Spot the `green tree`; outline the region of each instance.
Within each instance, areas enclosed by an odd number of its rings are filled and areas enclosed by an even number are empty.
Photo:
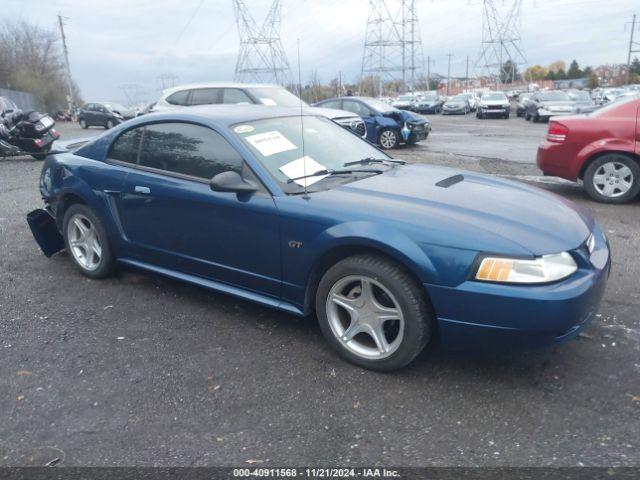
[[[571,63],[568,71],[567,72],[567,78],[570,79],[575,79],[582,78],[583,76],[583,72],[580,68],[578,62],[574,59]]]
[[[633,61],[631,62],[630,69],[630,73],[640,74],[640,59],[637,58],[639,57],[634,57]]]
[[[588,76],[587,80],[587,84],[588,88],[593,89],[597,88],[599,85],[599,80],[597,76],[592,73]]]

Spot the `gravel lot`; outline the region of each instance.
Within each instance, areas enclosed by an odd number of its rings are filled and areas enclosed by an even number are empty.
[[[0,440],[0,465],[42,465],[56,458],[64,465],[89,466],[142,465],[314,465],[472,466],[477,465],[544,466],[640,466],[640,234],[640,201],[619,207],[592,203],[580,189],[560,183],[539,184],[591,209],[610,238],[614,254],[613,273],[598,317],[580,338],[556,349],[507,356],[494,352],[467,354],[430,348],[411,367],[393,374],[376,374],[342,362],[326,345],[313,319],[304,320],[192,286],[128,269],[105,281],[92,281],[80,276],[64,253],[48,260],[39,251],[26,225],[25,214],[40,205],[37,183],[41,163],[28,159],[0,159]],[[535,149],[547,128],[520,119],[479,121],[473,117],[430,116],[435,131],[423,145],[397,150],[396,157],[536,180]],[[59,125],[66,138],[87,133],[72,126]]]

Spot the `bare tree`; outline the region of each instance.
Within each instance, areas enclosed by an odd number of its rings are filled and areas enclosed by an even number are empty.
[[[58,36],[53,30],[48,30],[24,21],[12,22],[6,21],[0,24],[0,87],[8,88],[30,92],[40,99],[47,110],[52,111],[66,106],[66,86],[60,47]],[[73,86],[77,92],[77,86]]]

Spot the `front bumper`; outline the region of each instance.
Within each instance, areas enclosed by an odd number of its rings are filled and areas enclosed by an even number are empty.
[[[438,105],[418,105],[413,108],[414,112],[427,114],[430,113],[435,113],[438,111],[439,107]]]
[[[560,343],[578,335],[594,317],[605,290],[611,264],[609,244],[597,226],[594,232],[596,243],[595,249],[591,255],[582,247],[571,252],[579,266],[578,271],[563,281],[545,285],[529,286],[486,283],[468,280],[455,287],[446,287],[429,284],[424,285],[431,299],[437,316],[439,332],[442,344],[451,347],[493,346],[510,347],[534,347]]]
[[[409,135],[409,140],[414,142],[424,140],[427,138],[431,130],[430,124],[426,124],[422,125],[416,126],[411,129],[410,137]]]
[[[467,112],[466,111],[465,107],[461,107],[451,108],[444,106],[442,112],[444,114],[464,114]]]
[[[479,115],[490,116],[494,115],[497,116],[503,116],[506,114],[510,113],[510,108],[503,108],[505,107],[497,108],[493,108],[479,107],[477,111]]]

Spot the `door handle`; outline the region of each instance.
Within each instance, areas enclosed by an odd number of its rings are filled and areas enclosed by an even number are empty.
[[[134,190],[136,193],[144,194],[148,194],[147,195],[151,193],[150,190],[150,188],[143,186],[136,186],[135,185]]]

